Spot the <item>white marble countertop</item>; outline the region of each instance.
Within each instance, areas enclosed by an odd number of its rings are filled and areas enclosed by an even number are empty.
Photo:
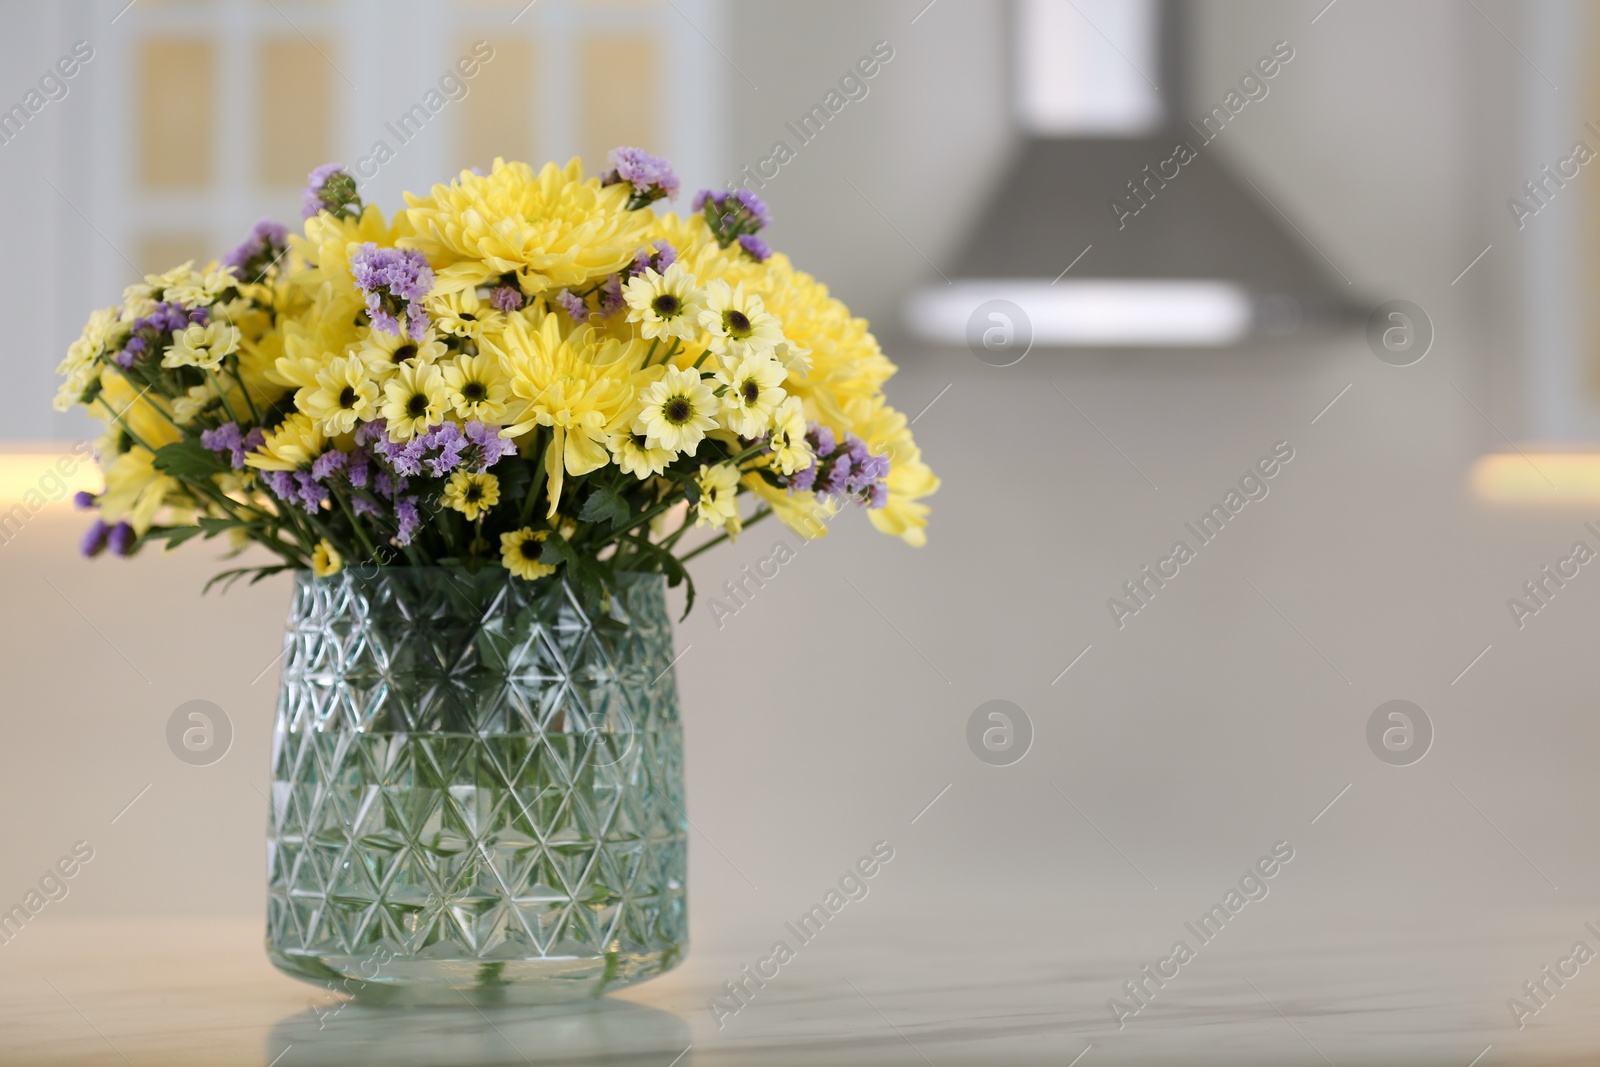
[[[679,971],[582,1008],[395,1009],[364,1007],[278,975],[261,954],[259,923],[241,919],[69,920],[38,924],[0,951],[0,1064],[234,1065],[625,1064],[686,1067],[692,1064],[1016,1064],[1417,1065],[1593,1064],[1600,1041],[1600,982],[1581,970],[1519,1031],[1504,1005],[1524,970],[1535,978],[1541,960],[1522,960],[1531,944],[1548,944],[1553,965],[1562,945],[1585,935],[1582,915],[1432,915],[1424,922],[1371,919],[1363,942],[1316,941],[1262,914],[1251,938],[1207,945],[1119,1031],[1105,1003],[1141,965],[1112,945],[1149,938],[1150,915],[1111,914],[1076,951],[1014,922],[950,937],[907,938],[919,925],[880,921],[809,947],[720,1026],[707,1001],[746,961],[728,952],[693,952]]]

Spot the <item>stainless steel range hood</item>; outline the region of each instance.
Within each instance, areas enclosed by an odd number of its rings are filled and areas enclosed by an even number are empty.
[[[937,343],[971,342],[976,320],[990,300],[1011,301],[1026,315],[1033,345],[1047,346],[1215,346],[1235,344],[1254,333],[1285,334],[1312,327],[1347,324],[1360,318],[1349,282],[1315,252],[1248,177],[1236,173],[1216,150],[1232,121],[1249,121],[1249,107],[1272,106],[1272,81],[1293,77],[1293,62],[1279,63],[1260,101],[1214,116],[1201,104],[1191,124],[1183,118],[1190,106],[1180,100],[1185,42],[1180,0],[1016,0],[1017,111],[1027,138],[957,257],[947,283],[930,282],[907,300],[907,325],[914,334]]]

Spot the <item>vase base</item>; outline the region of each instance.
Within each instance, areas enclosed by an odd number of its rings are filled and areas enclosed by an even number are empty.
[[[285,974],[352,998],[357,1004],[463,1006],[558,1004],[593,999],[666,973],[681,962],[685,946],[674,946],[652,953],[613,953],[600,957],[551,957],[507,960],[439,959],[394,956],[386,960],[373,954],[341,956],[283,952],[268,943],[269,961]]]

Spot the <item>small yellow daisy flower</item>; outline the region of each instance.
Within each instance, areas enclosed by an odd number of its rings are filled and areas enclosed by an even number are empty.
[[[430,330],[420,342],[411,340],[406,334],[392,334],[369,328],[366,335],[355,347],[354,354],[366,362],[372,378],[383,383],[406,364],[433,364],[446,357],[449,349]]]
[[[624,473],[632,474],[641,480],[663,473],[666,467],[677,456],[671,450],[652,445],[648,437],[641,433],[617,433],[608,436],[608,447],[617,464]]]
[[[716,426],[714,415],[720,405],[712,390],[702,380],[698,370],[664,367],[663,377],[642,390],[639,396],[641,410],[634,422],[633,431],[646,435],[655,446],[677,452],[693,452],[708,431]]]
[[[321,539],[313,550],[311,562],[313,573],[318,577],[329,577],[339,572],[343,567],[343,560],[342,556],[327,539]]]
[[[497,333],[504,328],[504,314],[492,305],[488,299],[479,296],[477,287],[470,286],[457,291],[429,298],[427,306],[434,328],[442,333],[464,338],[481,339],[485,331]]]
[[[551,531],[545,530],[536,531],[526,527],[516,531],[501,535],[502,563],[512,574],[525,580],[533,580],[555,573],[556,567],[540,562],[544,545]]]
[[[769,446],[772,452],[771,468],[789,476],[811,466],[814,460],[805,437],[807,426],[799,396],[789,396],[773,411],[772,428],[769,438]]]
[[[173,344],[166,349],[161,362],[162,367],[171,368],[190,366],[209,368],[216,366],[226,356],[238,350],[241,338],[239,328],[214,320],[206,325],[192,324],[174,335]]]
[[[459,469],[451,475],[443,491],[442,500],[446,506],[460,512],[470,521],[475,521],[498,503],[500,498],[498,478],[492,473],[475,473]]]
[[[700,331],[699,318],[703,307],[704,291],[696,287],[695,277],[680,263],[672,263],[663,274],[650,267],[630,279],[623,290],[623,297],[629,307],[627,321],[640,323],[640,334],[647,339],[669,338],[693,339]]]
[[[711,282],[707,289],[704,310],[699,314],[700,324],[710,334],[709,347],[724,363],[736,363],[750,355],[770,355],[785,338],[781,325],[776,317],[767,312],[760,296],[745,292],[742,282],[736,289],[720,278]]]
[[[445,379],[438,366],[433,364],[406,362],[385,384],[381,414],[387,421],[388,433],[392,439],[402,441],[424,432],[431,426],[441,422],[448,405],[449,391]]]
[[[702,465],[696,479],[700,495],[695,526],[709,525],[737,535],[742,525],[738,511],[737,496],[740,474],[737,468],[730,464],[718,464],[714,466]]]
[[[496,358],[485,354],[472,356],[460,355],[442,365],[442,372],[449,391],[449,401],[456,414],[465,420],[474,420],[495,425],[503,423],[507,413],[508,379]]]
[[[379,385],[370,378],[370,368],[366,361],[357,356],[332,358],[315,376],[316,386],[301,387],[295,394],[295,404],[300,411],[314,419],[322,432],[330,436],[351,433],[358,423],[377,417],[379,402]]]
[[[723,424],[727,429],[746,439],[753,439],[766,434],[773,414],[787,394],[781,386],[786,376],[785,368],[773,358],[765,356],[748,356],[733,367],[718,371],[717,378],[724,387],[722,396]]]

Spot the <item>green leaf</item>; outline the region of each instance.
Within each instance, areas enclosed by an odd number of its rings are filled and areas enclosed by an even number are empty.
[[[166,541],[169,547],[174,547],[202,533],[204,529],[200,526],[173,526],[171,527],[153,527],[144,535],[147,540],[161,539]]]
[[[580,521],[593,523],[606,522],[612,530],[625,524],[631,516],[631,508],[615,490],[607,486],[598,486],[589,495],[579,513]]]
[[[226,472],[231,468],[225,464],[219,455],[204,447],[197,438],[190,438],[161,447],[155,452],[153,461],[156,469],[180,480],[194,482],[207,481],[214,475]]]
[[[683,563],[668,550],[649,541],[647,537],[631,534],[626,538],[656,564],[667,579],[669,587],[676,587],[683,583],[686,587],[686,605],[684,614],[679,620],[686,618],[692,609],[696,595],[694,583]]]

